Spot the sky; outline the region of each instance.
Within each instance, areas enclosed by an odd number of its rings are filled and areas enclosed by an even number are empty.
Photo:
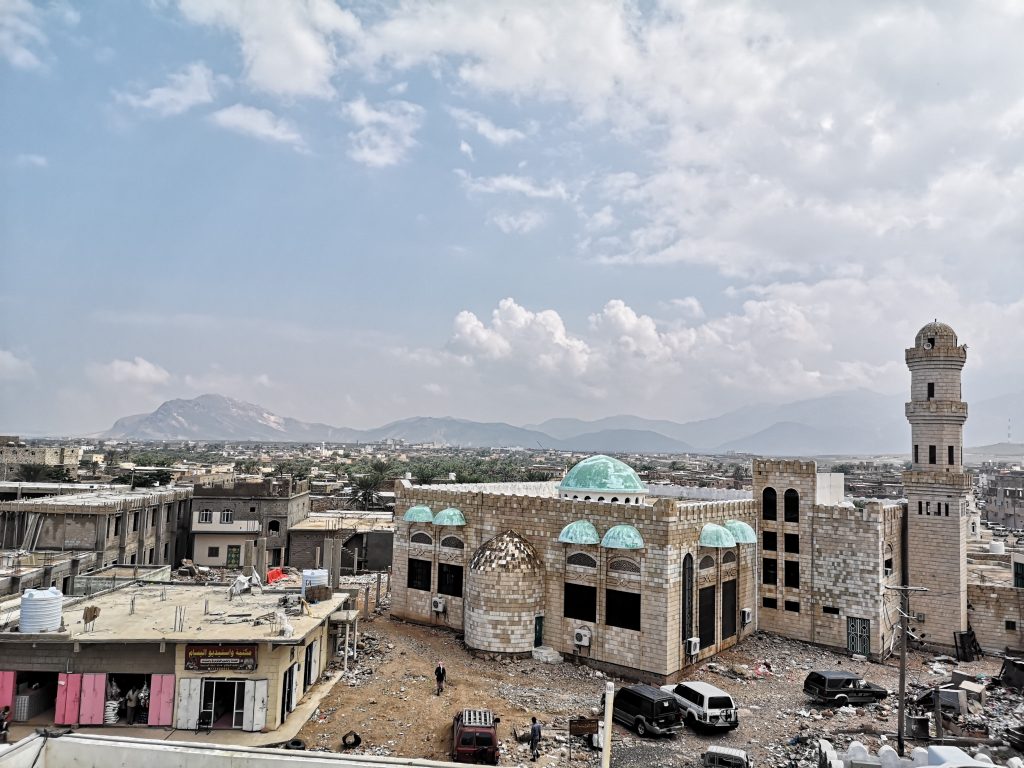
[[[0,0],[0,434],[87,434],[170,399],[212,392],[256,402],[281,415],[359,428],[420,414],[527,424],[553,417],[597,418],[624,413],[683,421],[708,417],[751,403],[792,401],[859,387],[893,394],[909,387],[903,354],[920,326],[936,318],[952,324],[969,348],[964,391],[968,400],[1020,391],[1024,363],[1024,5],[1016,0],[866,2],[502,2],[335,2],[331,0]]]

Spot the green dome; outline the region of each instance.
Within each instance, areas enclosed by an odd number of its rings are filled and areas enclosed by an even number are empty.
[[[647,489],[633,469],[621,461],[605,455],[595,455],[582,460],[569,471],[560,484],[559,490],[563,492],[580,491],[590,491],[630,493],[646,493]]]
[[[724,523],[724,527],[730,532],[738,544],[757,544],[757,538],[753,529],[749,524],[736,520],[729,520]]]
[[[601,539],[596,529],[589,521],[583,520],[579,520],[569,524],[564,527],[559,535],[558,542],[581,545],[589,545],[598,544]]]
[[[637,529],[630,525],[620,524],[609,529],[604,536],[601,542],[601,547],[612,549],[640,549],[644,547],[644,542],[641,535]]]
[[[737,546],[737,541],[729,530],[722,526],[714,524],[707,524],[703,526],[699,539],[700,546],[718,548],[730,548]]]
[[[455,508],[447,508],[437,513],[433,520],[434,526],[466,526],[466,521],[462,512]]]
[[[424,505],[417,505],[409,508],[405,513],[403,519],[406,522],[421,523],[428,523],[433,522],[433,515],[429,507]]]

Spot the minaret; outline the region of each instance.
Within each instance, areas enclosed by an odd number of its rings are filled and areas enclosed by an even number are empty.
[[[967,567],[966,544],[969,527],[967,498],[972,486],[970,476],[963,471],[963,426],[967,417],[967,405],[961,399],[961,372],[966,360],[966,346],[958,346],[957,336],[950,326],[936,321],[925,326],[917,334],[914,347],[906,349],[905,358],[911,373],[911,397],[905,411],[912,430],[912,468],[903,473],[903,484],[909,507],[907,554],[909,586],[928,588],[928,592],[911,594],[912,614],[924,614],[923,622],[918,622],[914,630],[926,644],[953,647],[953,632],[967,630]]]

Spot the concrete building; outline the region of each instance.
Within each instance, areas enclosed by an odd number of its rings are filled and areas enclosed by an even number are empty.
[[[25,550],[90,551],[100,553],[100,565],[173,563],[184,555],[193,490],[189,487],[167,487],[149,489],[97,491],[68,495],[0,502],[0,547]]]
[[[993,474],[990,478],[990,497],[985,510],[985,519],[994,523],[1003,525],[1012,530],[1024,529],[1024,471],[1014,470],[1005,470]]]
[[[131,688],[146,691],[137,714],[140,724],[194,730],[201,727],[255,731],[276,729],[296,707],[304,692],[317,682],[333,648],[330,638],[330,618],[350,595],[341,592],[303,609],[297,595],[271,591],[231,595],[228,588],[177,584],[143,584],[138,581],[120,589],[64,601],[61,629],[28,634],[18,631],[19,613],[8,614],[0,628],[0,707],[11,706],[15,720],[75,726],[123,723],[123,695]],[[97,613],[91,624],[85,624],[90,608]]]
[[[129,485],[101,483],[38,482],[6,481],[0,481],[0,501],[25,499],[99,491],[117,492],[131,490]]]
[[[232,568],[238,566],[245,541],[266,537],[269,566],[279,566],[287,563],[288,531],[292,526],[309,516],[310,510],[309,481],[299,481],[287,477],[257,480],[247,479],[206,486],[196,486],[191,521],[191,558],[199,565],[216,566]]]
[[[76,580],[82,575],[93,571],[99,567],[100,553],[93,551],[50,551],[28,552],[21,550],[0,550],[0,596],[9,595],[19,595],[26,589],[44,589],[53,586],[68,594],[75,588]]]
[[[335,540],[341,541],[341,572],[384,571],[392,565],[394,528],[394,514],[389,511],[368,511],[330,510],[325,512],[314,512],[307,518],[291,526],[289,533],[288,565],[300,569],[321,568],[326,561],[327,547],[333,548]]]
[[[82,448],[66,446],[30,446],[23,444],[17,436],[0,436],[0,481],[18,480],[22,469],[26,465],[40,465],[52,470],[63,471],[69,480],[77,477],[79,464],[82,454]]]

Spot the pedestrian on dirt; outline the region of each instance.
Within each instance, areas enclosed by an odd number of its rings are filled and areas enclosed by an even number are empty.
[[[434,671],[434,674],[436,682],[436,695],[440,696],[443,692],[446,679],[446,671],[443,662],[439,661]]]
[[[7,743],[8,735],[8,722],[10,719],[10,706],[4,706],[0,711],[0,744],[4,744]]]
[[[531,755],[531,761],[537,761],[540,755],[539,748],[539,742],[541,738],[541,726],[538,722],[536,717],[534,715],[531,719],[530,737],[529,740]]]

